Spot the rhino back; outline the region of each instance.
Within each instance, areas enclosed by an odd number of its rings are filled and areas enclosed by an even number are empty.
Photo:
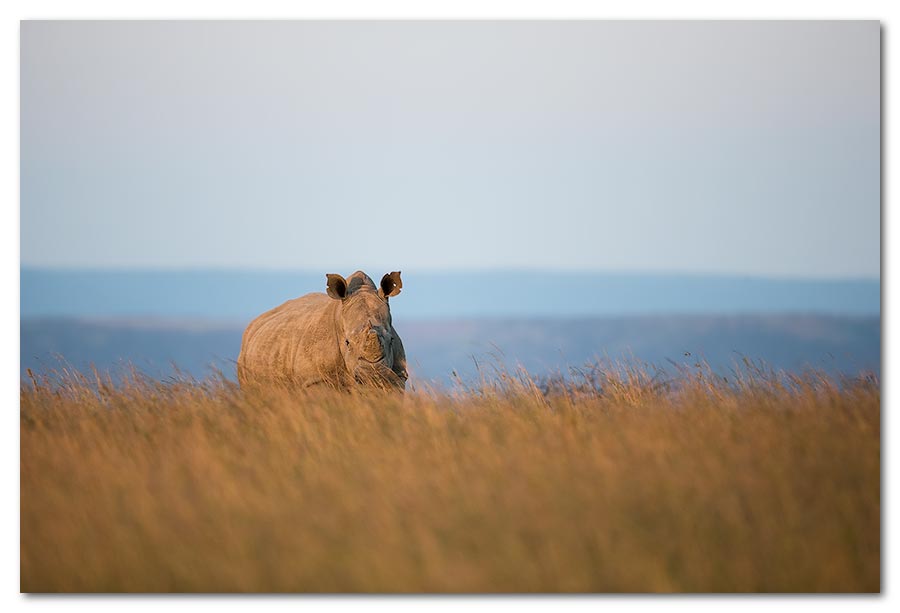
[[[238,363],[238,376],[241,384],[250,383],[280,382],[301,385],[309,385],[321,382],[338,383],[345,375],[336,332],[338,303],[324,294],[316,293],[291,300],[261,315],[251,322],[244,333]]]

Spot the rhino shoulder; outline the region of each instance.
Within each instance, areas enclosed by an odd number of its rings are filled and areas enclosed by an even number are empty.
[[[308,376],[303,373],[322,369],[320,362],[330,365],[338,348],[333,340],[334,301],[321,292],[290,300],[260,315],[247,326],[243,335],[238,364],[239,379],[243,384],[252,374],[253,378],[295,380],[302,383]]]
[[[263,313],[250,322],[244,333],[244,340],[247,340],[261,330],[295,324],[302,320],[309,318],[314,318],[322,313],[332,301],[323,293],[306,294],[301,297],[289,300],[278,306]]]

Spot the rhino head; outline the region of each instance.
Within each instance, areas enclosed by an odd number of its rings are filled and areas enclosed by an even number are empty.
[[[399,270],[385,274],[377,288],[371,278],[360,270],[346,278],[338,274],[327,274],[327,295],[340,302],[338,310],[336,323],[341,355],[348,372],[357,383],[385,388],[396,387],[403,389],[407,378],[405,354],[399,337],[393,327],[388,299],[401,293],[402,283]]]

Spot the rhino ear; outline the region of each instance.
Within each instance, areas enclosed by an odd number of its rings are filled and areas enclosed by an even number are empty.
[[[347,283],[343,276],[336,274],[327,274],[327,294],[334,299],[343,300],[347,295]]]
[[[399,270],[383,275],[383,277],[380,284],[379,295],[383,298],[387,299],[389,297],[394,296],[400,293],[402,286],[401,274]]]

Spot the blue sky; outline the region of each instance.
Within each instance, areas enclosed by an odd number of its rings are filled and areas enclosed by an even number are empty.
[[[21,33],[21,258],[23,266],[113,268],[279,268],[317,271],[493,269],[497,268],[712,273],[739,275],[878,278],[880,247],[880,28],[878,22],[583,22],[24,22]]]

